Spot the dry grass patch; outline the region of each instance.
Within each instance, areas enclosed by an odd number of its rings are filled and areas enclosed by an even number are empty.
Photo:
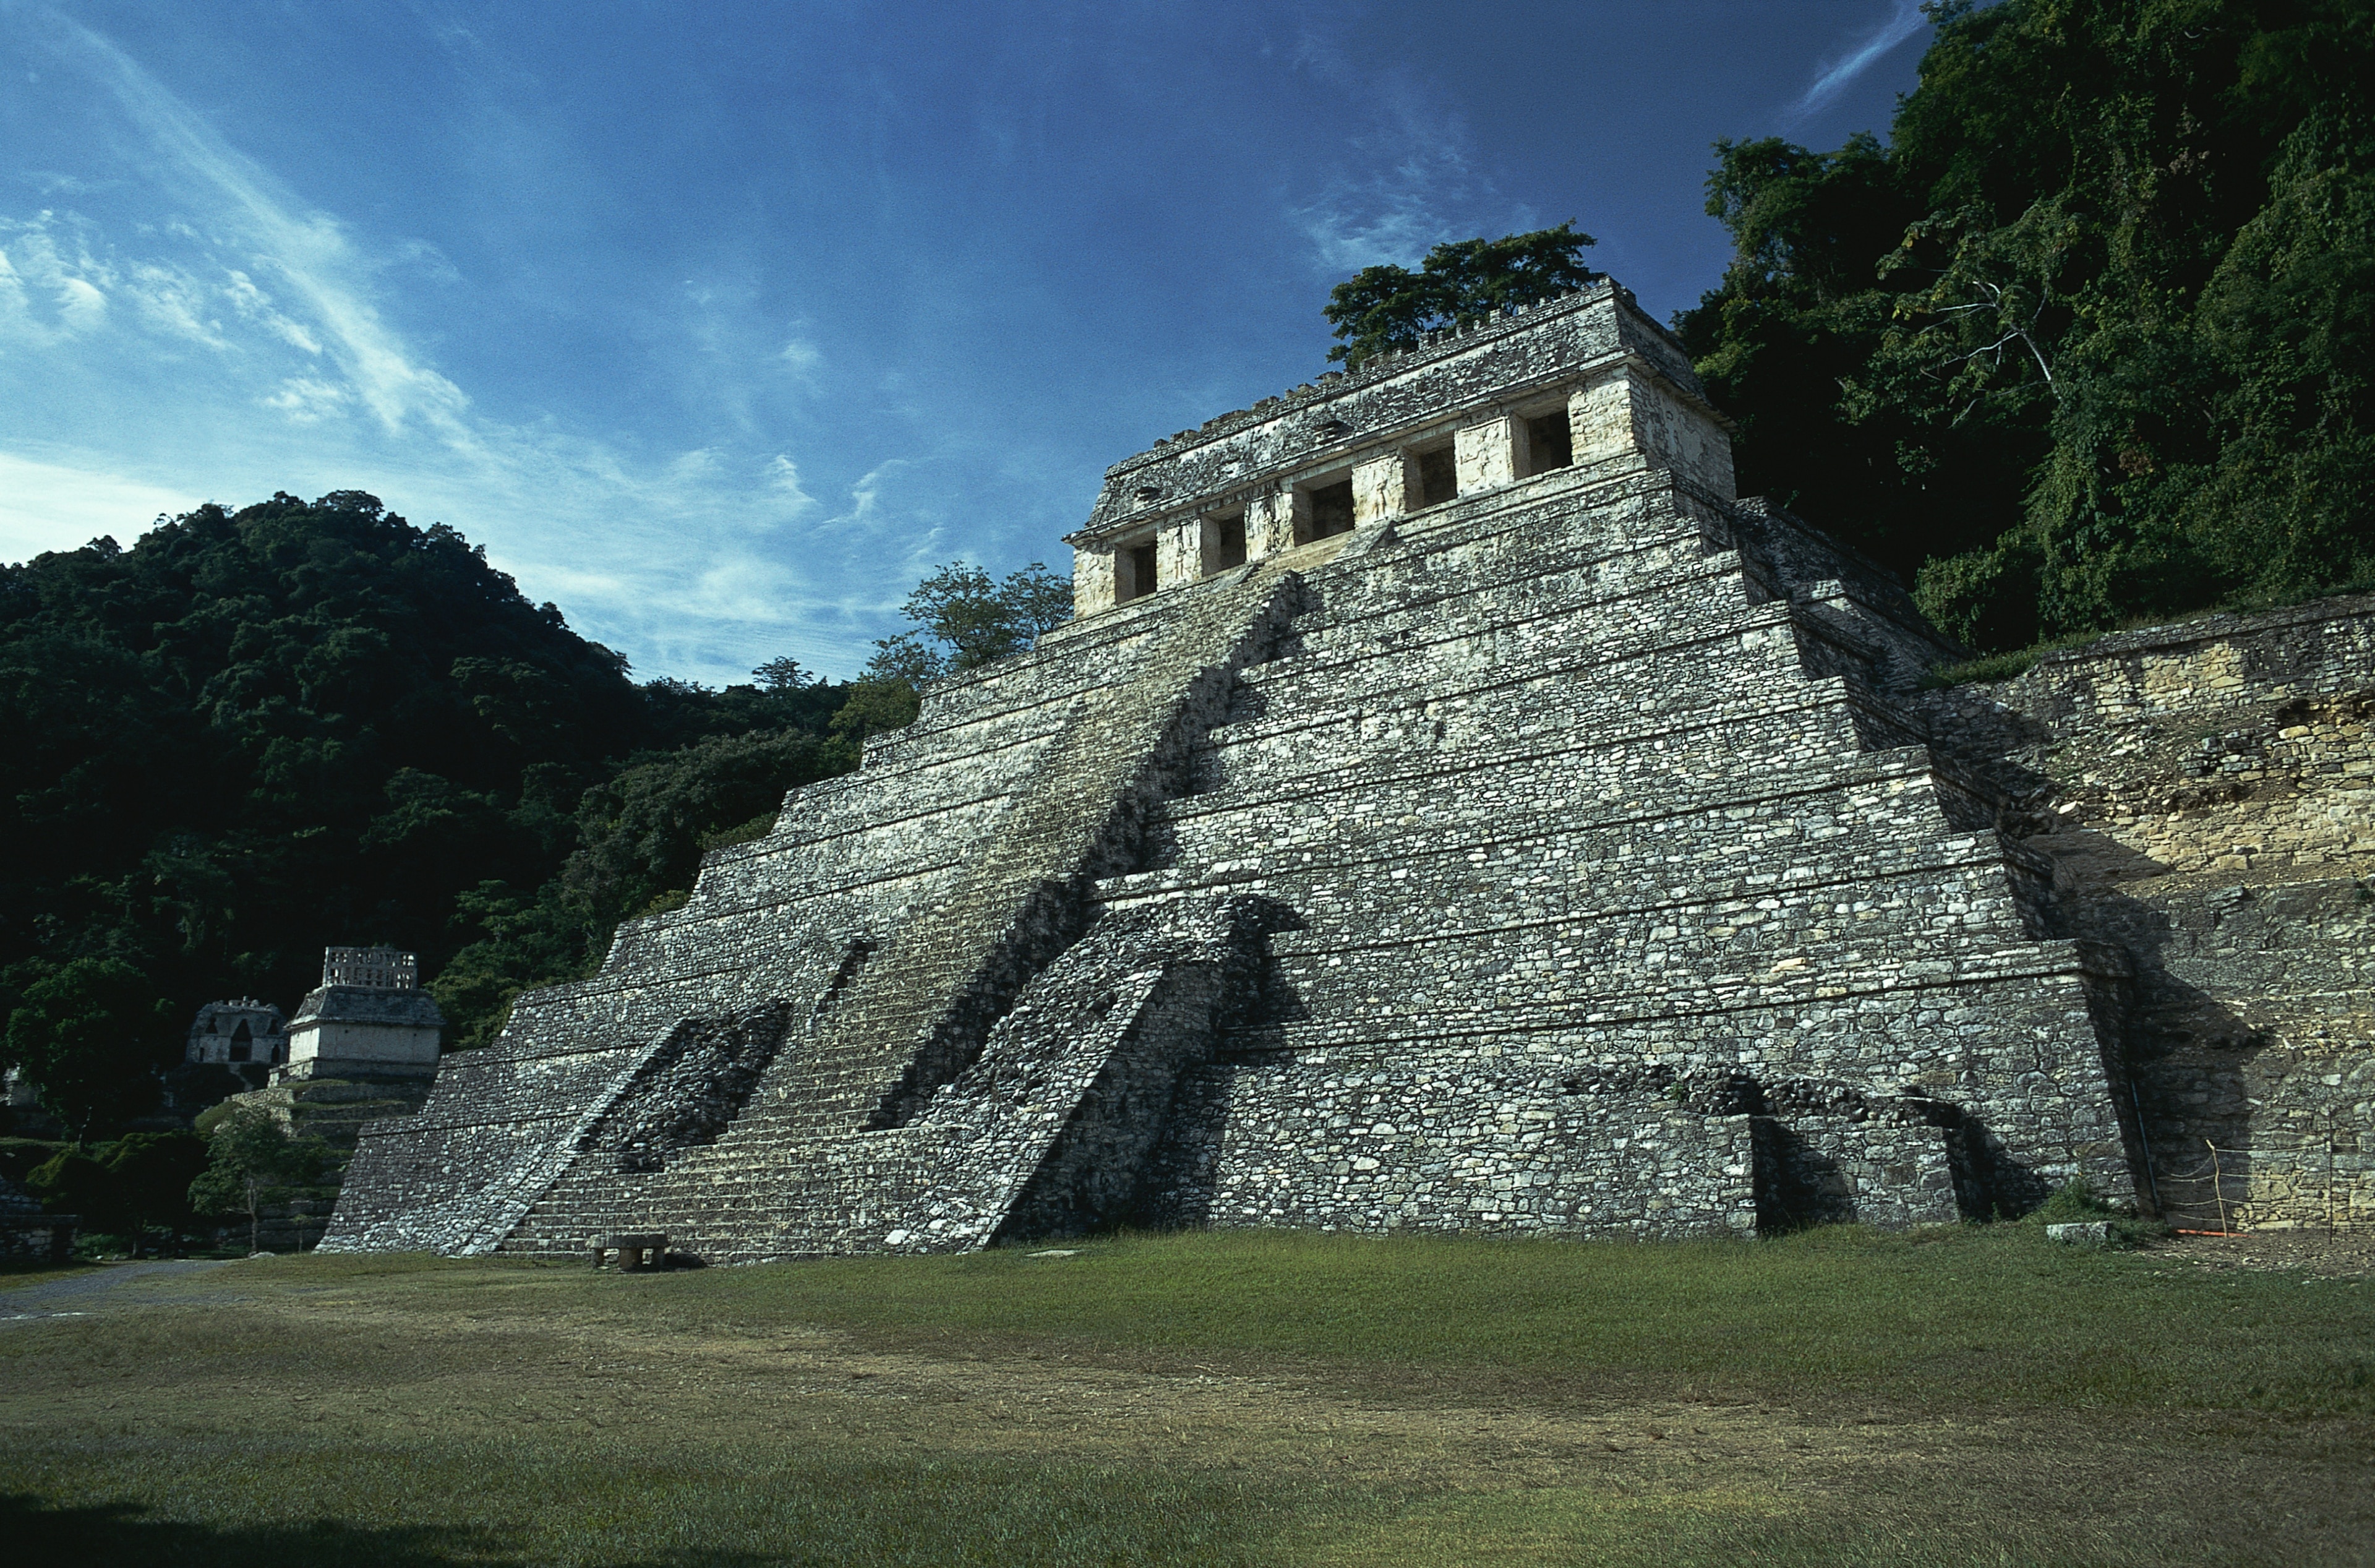
[[[2366,1280],[2188,1267],[2173,1255],[2079,1256],[2004,1227],[1918,1241],[1849,1234],[1723,1247],[1620,1247],[1210,1235],[1102,1242],[1066,1258],[877,1259],[628,1278],[510,1263],[309,1257],[136,1279],[90,1316],[0,1324],[0,1409],[12,1539],[69,1540],[90,1562],[1693,1562],[2360,1561],[2375,1530],[2368,1398],[2345,1375],[2375,1357]]]

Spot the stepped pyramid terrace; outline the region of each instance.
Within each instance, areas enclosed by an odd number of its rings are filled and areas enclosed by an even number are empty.
[[[2142,1067],[2129,1024],[2164,974],[2046,847],[2008,831],[2022,731],[2002,707],[1919,690],[1926,671],[1963,655],[1925,623],[1898,583],[1792,515],[1734,494],[1729,436],[1676,341],[1606,283],[1226,414],[1114,466],[1073,545],[1077,615],[1026,653],[935,685],[911,727],[869,740],[859,772],[793,791],[766,838],[711,853],[684,907],[628,924],[593,978],[522,996],[499,1042],[443,1058],[423,1110],[365,1128],[325,1247],[572,1255],[613,1233],[665,1233],[672,1249],[716,1263],[866,1251],[954,1251],[1133,1223],[1666,1238],[1853,1219],[1891,1227],[2024,1211],[2068,1181],[2150,1208],[2183,1093]],[[2316,667],[2366,669],[2365,615]]]

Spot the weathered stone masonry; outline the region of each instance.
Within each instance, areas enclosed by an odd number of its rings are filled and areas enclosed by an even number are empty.
[[[711,855],[685,907],[624,927],[599,975],[523,997],[496,1045],[447,1058],[422,1114],[365,1133],[327,1246],[563,1252],[605,1231],[668,1231],[678,1248],[722,1261],[858,1250],[948,1250],[1129,1221],[1601,1235],[1719,1232],[1847,1217],[1896,1225],[2024,1208],[2073,1176],[2125,1199],[2145,1166],[2121,1044],[2137,969],[2119,937],[2062,909],[2056,860],[1999,830],[2015,807],[1991,758],[1926,744],[1941,712],[1913,690],[1944,648],[1893,582],[1782,513],[1732,498],[1728,442],[1676,345],[1606,286],[1223,417],[1115,467],[1075,545],[1080,614],[1029,653],[934,688],[912,727],[869,744],[861,772],[793,793],[769,838]]]
[[[2149,1151],[2145,1195],[2180,1224],[2360,1228],[2375,1223],[2375,598],[2356,598],[2129,632],[2048,658],[2017,680],[1929,694],[1924,701],[1942,749],[1952,748],[1992,787],[2005,833],[2050,865],[2055,891],[2048,908],[2056,929],[2116,946],[2133,958],[2122,1035]]]

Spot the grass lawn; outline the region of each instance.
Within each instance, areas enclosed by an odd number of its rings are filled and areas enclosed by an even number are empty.
[[[84,1314],[0,1321],[0,1539],[38,1563],[1463,1563],[2375,1562],[2375,1279],[2204,1266],[2180,1246],[2109,1256],[2051,1247],[2032,1226],[1881,1235],[1847,1228],[1770,1241],[1643,1246],[1206,1233],[1084,1243],[1064,1256],[866,1259],[624,1277],[517,1262],[309,1256],[127,1275],[120,1289],[0,1279],[0,1305]]]

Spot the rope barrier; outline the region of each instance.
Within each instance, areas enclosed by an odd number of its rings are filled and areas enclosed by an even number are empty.
[[[2155,1170],[2150,1173],[2157,1208],[2176,1216],[2187,1210],[2215,1210],[2217,1231],[2172,1227],[2179,1235],[2240,1235],[2248,1232],[2234,1229],[2228,1209],[2250,1202],[2252,1172],[2225,1170],[2223,1157],[2236,1157],[2258,1162],[2263,1174],[2271,1157],[2324,1154],[2325,1160],[2323,1196],[2328,1232],[2338,1231],[2336,1156],[2340,1151],[2338,1140],[2331,1134],[2316,1143],[2301,1138],[2290,1142],[2243,1149],[2217,1145],[2207,1138],[2202,1139],[2206,1156],[2204,1165],[2190,1171]],[[2280,1168],[2293,1180],[2287,1184],[2298,1196],[2309,1196],[2309,1180],[2316,1173],[2300,1164],[2287,1163]],[[2162,1187],[2194,1188],[2198,1195],[2190,1198],[2178,1192],[2163,1196]],[[2230,1181],[2245,1184],[2236,1194],[2227,1194],[2225,1184]],[[2201,1184],[2209,1185],[2206,1194],[2198,1191]]]

